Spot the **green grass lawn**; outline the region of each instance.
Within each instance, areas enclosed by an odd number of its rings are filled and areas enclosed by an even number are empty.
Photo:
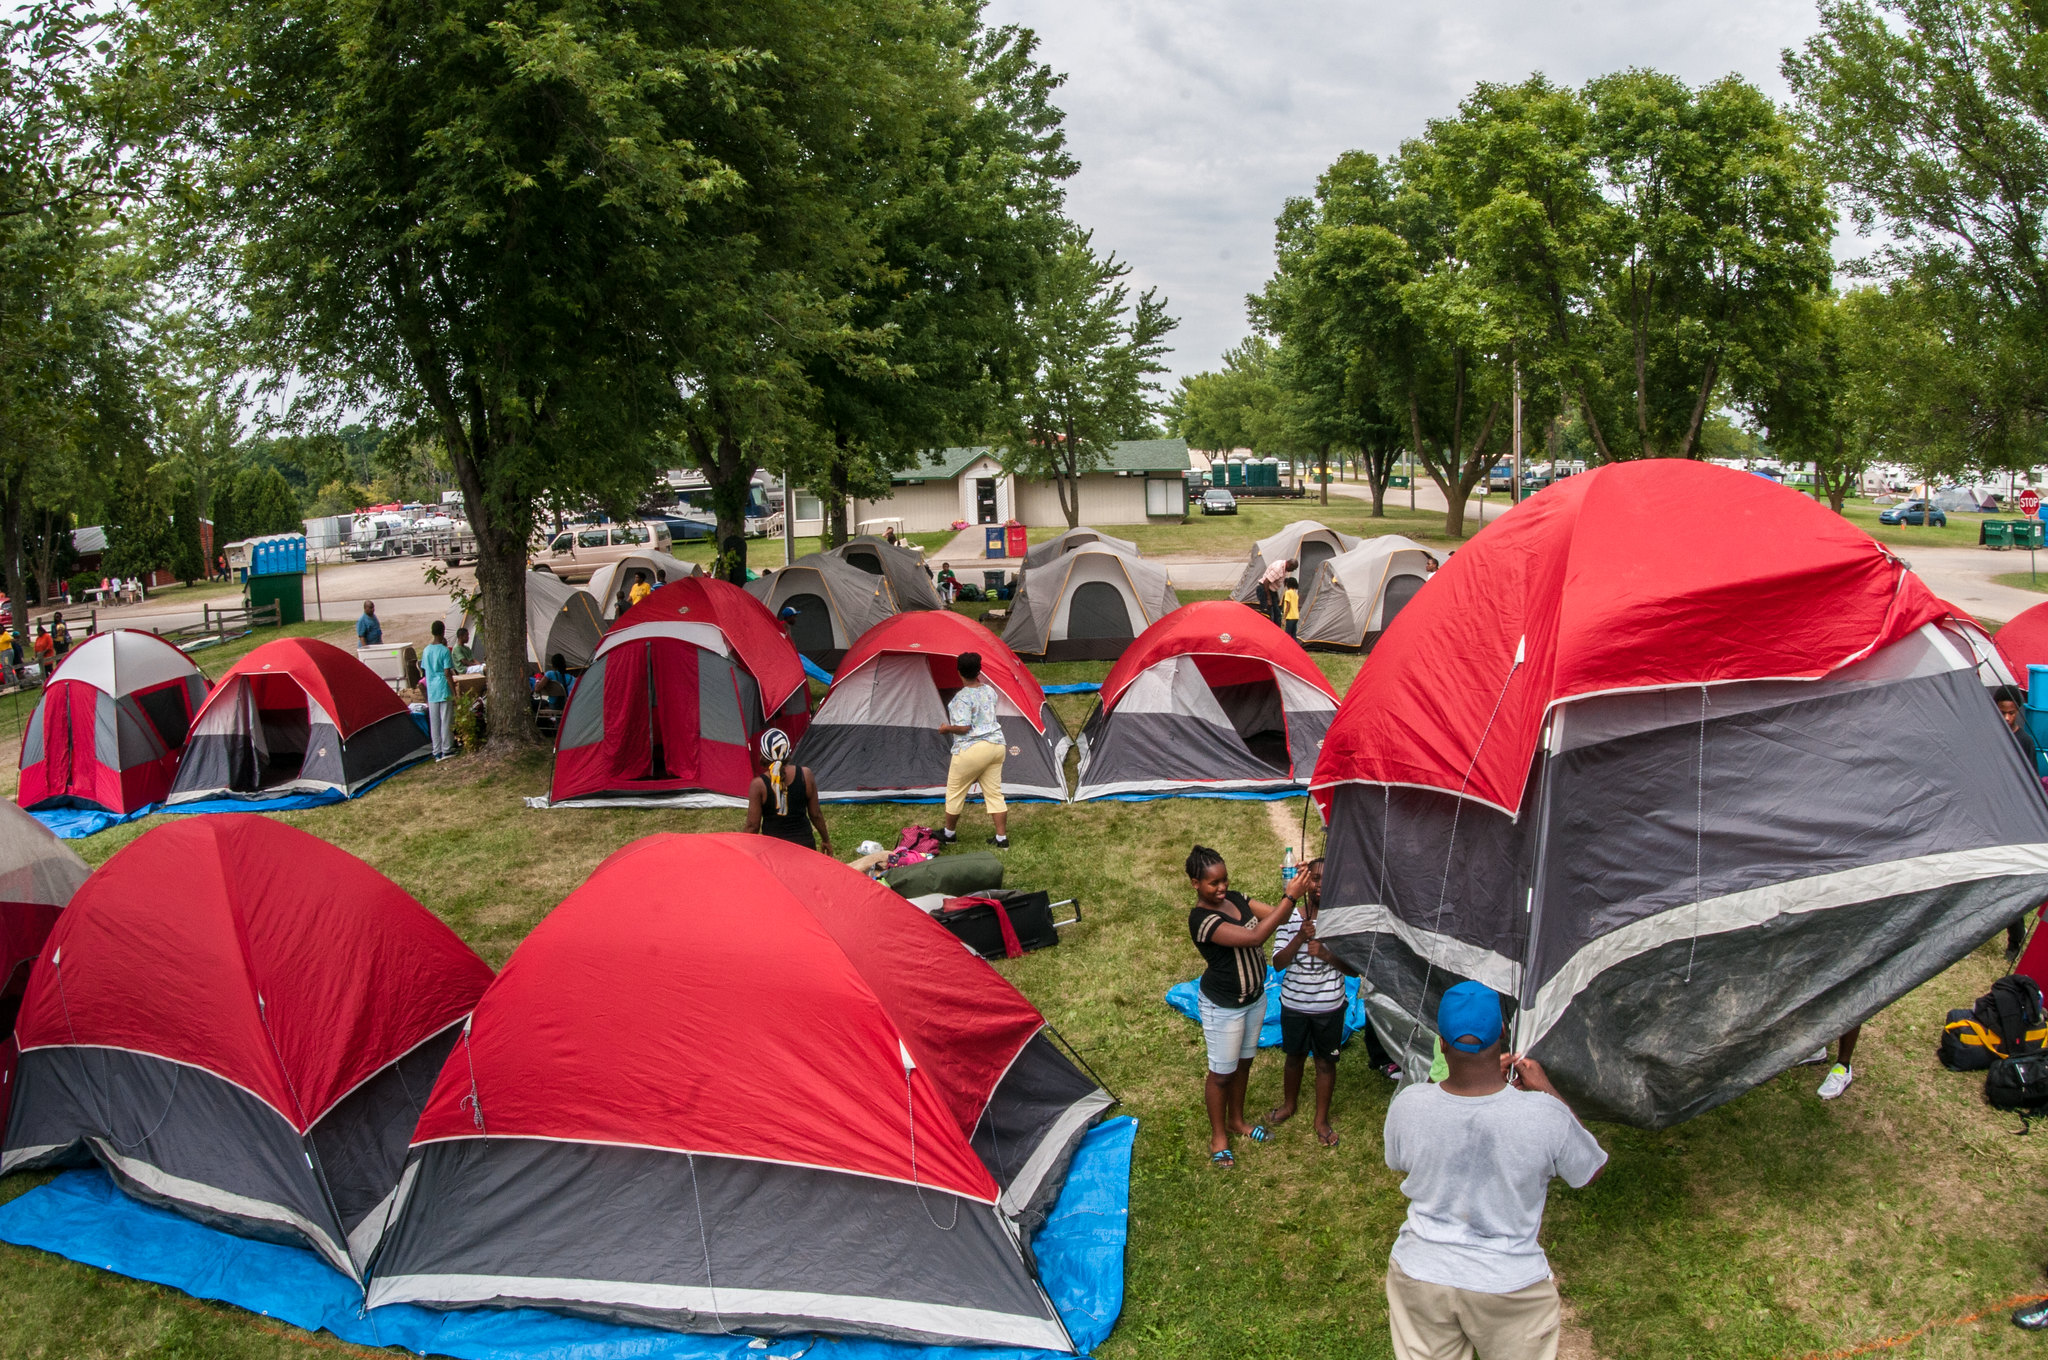
[[[2048,1287],[2048,1139],[2013,1138],[2018,1122],[1981,1106],[1976,1078],[1941,1071],[1932,1057],[1942,1011],[1971,1002],[2002,970],[1998,944],[1991,943],[1864,1026],[1856,1086],[1831,1105],[1813,1097],[1821,1070],[1801,1067],[1705,1117],[1664,1133],[1597,1126],[1613,1164],[1588,1191],[1554,1190],[1544,1236],[1567,1298],[1607,1360],[1810,1356],[1886,1337]],[[1245,1145],[1233,1174],[1207,1165],[1200,1032],[1161,1004],[1164,989],[1197,971],[1183,925],[1189,894],[1179,866],[1191,841],[1219,847],[1254,894],[1277,891],[1281,843],[1267,803],[1169,799],[1153,803],[1019,804],[1011,814],[1010,883],[1081,896],[1084,916],[1057,948],[997,965],[1073,1041],[1141,1123],[1135,1154],[1125,1308],[1104,1360],[1386,1357],[1383,1266],[1405,1205],[1380,1156],[1379,1130],[1392,1089],[1353,1053],[1340,1065],[1335,1105],[1342,1146],[1325,1150],[1299,1118],[1266,1147]],[[280,816],[360,856],[409,889],[498,967],[539,920],[611,851],[649,832],[737,830],[738,811],[529,811],[521,798],[546,788],[548,759],[538,752],[414,767],[358,802]],[[275,1357],[321,1352],[379,1355],[39,1253],[0,1247],[0,1353],[10,1357]],[[1915,1357],[2038,1356],[2042,1346],[1998,1315],[1893,1353]],[[832,807],[834,839],[843,848],[937,815],[930,806]],[[150,819],[77,843],[98,864],[161,819]],[[1251,1110],[1261,1112],[1278,1097],[1279,1061],[1269,1052],[1254,1069]],[[1040,667],[1044,680],[1100,679],[1106,662]],[[1060,718],[1077,731],[1094,698],[1056,699]],[[1318,655],[1341,691],[1359,659]],[[44,1179],[18,1175],[0,1182],[1,1201]],[[976,812],[963,825],[971,842],[987,828]],[[1302,817],[1297,800],[1278,806],[1290,826]]]
[[[2000,574],[1991,578],[1996,585],[2048,594],[2048,552],[2042,552],[2040,570],[2036,573],[2025,570]]]

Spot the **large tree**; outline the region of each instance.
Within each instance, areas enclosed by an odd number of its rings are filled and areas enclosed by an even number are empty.
[[[1132,299],[1126,281],[1130,265],[1095,251],[1090,233],[1071,228],[1025,307],[1026,364],[1008,413],[1005,458],[1010,470],[1053,483],[1069,528],[1080,524],[1080,477],[1103,463],[1113,442],[1147,436],[1157,407],[1155,375],[1163,372],[1164,338],[1177,323],[1153,288]]]
[[[2022,466],[2038,461],[2048,403],[2048,123],[2048,10],[2001,0],[1830,0],[1820,6],[1820,30],[1799,52],[1786,52],[1783,67],[1810,135],[1859,228],[1885,238],[1863,267],[1891,278],[1881,318],[1910,352],[1889,395],[1923,467]]]
[[[709,332],[728,336],[731,274],[717,267],[745,227],[705,216],[740,193],[747,173],[791,173],[802,156],[777,100],[819,76],[814,30],[838,31],[848,16],[794,0],[627,7],[587,0],[442,0],[372,7],[331,0],[152,0],[131,35],[132,82],[164,111],[163,135],[182,160],[162,192],[195,295],[217,299],[251,365],[292,381],[302,406],[363,410],[437,437],[447,452],[477,537],[494,745],[528,740],[523,632],[526,556],[544,496],[632,504],[656,472],[659,427],[678,410],[676,342],[685,315]],[[769,237],[811,230],[808,219],[752,225]],[[751,147],[778,149],[737,166],[725,157]],[[848,43],[873,33],[856,23]]]

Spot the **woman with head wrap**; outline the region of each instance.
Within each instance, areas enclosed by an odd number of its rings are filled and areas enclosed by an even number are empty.
[[[816,782],[810,770],[793,763],[791,743],[782,730],[770,727],[760,738],[759,749],[766,771],[752,779],[745,830],[832,854],[830,835],[817,797]]]

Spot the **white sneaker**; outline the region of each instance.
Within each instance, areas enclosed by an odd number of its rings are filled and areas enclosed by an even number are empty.
[[[1823,1100],[1832,1100],[1842,1095],[1851,1085],[1854,1079],[1852,1068],[1837,1062],[1832,1066],[1818,1089],[1819,1098]]]
[[[1825,1065],[1828,1061],[1828,1050],[1824,1044],[1812,1054],[1805,1058],[1801,1059],[1797,1065]]]

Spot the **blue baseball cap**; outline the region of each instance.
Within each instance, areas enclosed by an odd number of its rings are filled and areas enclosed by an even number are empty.
[[[1438,1007],[1438,1031],[1444,1043],[1465,1053],[1478,1053],[1499,1042],[1503,1032],[1500,998],[1493,990],[1478,982],[1466,981],[1457,984],[1445,991]],[[1460,1042],[1468,1034],[1477,1042]]]

